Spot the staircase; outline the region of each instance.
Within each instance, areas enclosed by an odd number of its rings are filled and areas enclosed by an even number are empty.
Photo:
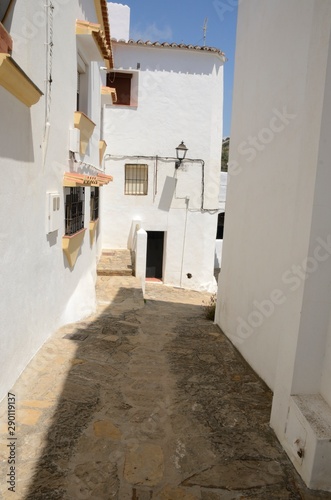
[[[103,250],[101,257],[98,263],[97,270],[97,276],[133,276],[133,269],[130,250],[126,249],[114,250],[108,250]]]

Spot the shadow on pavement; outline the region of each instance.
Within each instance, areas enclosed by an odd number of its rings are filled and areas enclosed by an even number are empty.
[[[125,289],[120,289],[113,301],[99,316],[62,328],[56,335],[56,342],[72,361],[49,426],[25,500],[135,499],[176,500],[182,498],[225,499],[248,498],[275,499],[330,498],[329,494],[309,492],[304,486],[283,452],[268,424],[272,394],[217,327],[204,319],[202,305],[180,302],[180,291],[165,290],[162,300],[157,299],[159,290],[155,287],[145,305],[141,299],[136,309],[132,305]],[[169,301],[173,292],[178,300]]]

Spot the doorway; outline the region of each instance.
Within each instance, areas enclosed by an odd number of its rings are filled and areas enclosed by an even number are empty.
[[[158,231],[147,231],[148,238],[147,239],[147,247],[146,270],[146,278],[153,278],[162,279],[163,267],[164,238],[164,232]]]

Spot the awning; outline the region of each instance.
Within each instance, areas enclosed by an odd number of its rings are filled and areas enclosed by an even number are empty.
[[[80,187],[91,186],[100,187],[107,184],[113,180],[112,176],[100,173],[94,176],[90,175],[81,174],[73,172],[65,172],[63,182],[63,187]]]

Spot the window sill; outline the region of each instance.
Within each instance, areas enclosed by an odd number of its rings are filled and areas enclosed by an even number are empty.
[[[92,246],[95,240],[96,233],[99,222],[99,218],[93,221],[90,221],[89,225],[90,241],[91,246]]]
[[[76,111],[74,114],[74,127],[80,129],[80,153],[84,155],[86,152],[87,147],[96,125],[89,117],[82,112]]]
[[[62,238],[62,248],[67,260],[70,267],[73,268],[76,262],[78,255],[80,249],[84,239],[86,228],[83,229],[72,235],[64,235]]]
[[[115,107],[126,108],[133,109],[137,109],[138,105],[137,103],[133,104],[123,104],[113,103],[113,105],[111,106]]]
[[[24,104],[29,107],[37,103],[43,94],[40,89],[36,86],[12,58],[9,54],[4,53],[0,53],[0,85],[4,87],[8,91]]]

